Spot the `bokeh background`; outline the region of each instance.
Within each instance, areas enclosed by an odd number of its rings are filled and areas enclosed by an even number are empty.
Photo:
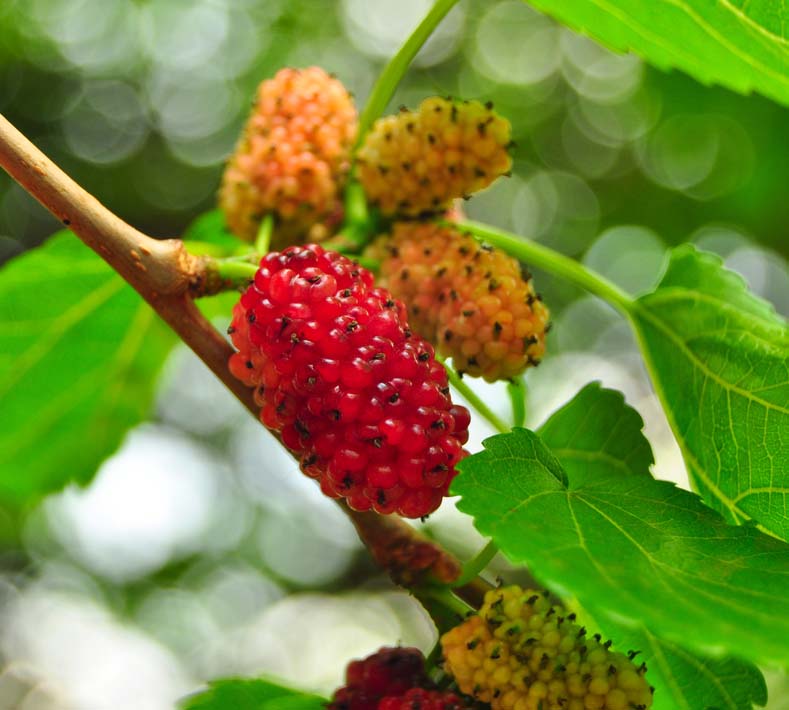
[[[392,588],[369,562],[349,523],[186,349],[176,349],[165,364],[151,419],[133,430],[87,489],[71,488],[44,501],[26,522],[21,549],[4,550],[0,559],[0,709],[160,710],[214,677],[267,673],[326,694],[339,684],[346,660],[399,641],[429,650],[435,638],[431,622],[407,595]],[[617,55],[539,15],[519,0],[466,0],[451,13],[417,59],[392,103],[412,106],[431,93],[490,100],[512,121],[517,147],[514,173],[466,204],[470,216],[532,237],[585,262],[634,294],[656,284],[668,246],[689,240],[720,255],[783,314],[789,313],[789,199],[789,111],[758,96],[745,97],[646,67],[637,57]],[[105,204],[141,230],[157,236],[178,236],[198,214],[213,207],[223,161],[232,149],[257,84],[284,65],[320,65],[338,75],[362,105],[381,67],[427,10],[429,0],[1,0],[0,5],[0,111]],[[687,485],[681,458],[643,370],[634,342],[621,318],[603,303],[539,272],[535,276],[554,315],[549,358],[528,377],[528,423],[535,426],[591,379],[619,388],[643,416],[656,456],[655,475]],[[35,246],[59,225],[4,174],[0,176],[0,262]],[[425,524],[430,533],[463,557],[482,543],[450,502]],[[501,416],[509,416],[503,388],[474,384]],[[788,707],[786,681],[771,673],[772,710]],[[492,431],[475,421],[471,447]],[[511,575],[499,559],[494,570]]]

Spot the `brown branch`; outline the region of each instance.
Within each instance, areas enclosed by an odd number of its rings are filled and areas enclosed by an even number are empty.
[[[458,560],[426,538],[415,529],[398,518],[369,512],[361,513],[352,510],[343,503],[342,505],[374,558],[382,568],[386,569],[396,583],[406,587],[411,587],[425,580],[426,575],[431,575],[437,582],[450,583],[459,577],[461,570]]]
[[[0,114],[0,164],[12,177],[88,246],[98,254],[134,288],[257,419],[259,412],[250,389],[230,374],[227,363],[234,351],[229,343],[203,316],[192,301],[193,295],[216,292],[216,275],[207,259],[190,255],[180,239],[157,240],[143,234],[116,216],[81,187],[40,151]],[[343,508],[354,524],[361,538],[379,564],[388,571],[396,583],[408,586],[430,579],[448,584],[460,575],[460,562],[399,518],[353,511],[343,504]],[[470,602],[479,602],[479,585],[471,584],[458,591],[458,595]]]

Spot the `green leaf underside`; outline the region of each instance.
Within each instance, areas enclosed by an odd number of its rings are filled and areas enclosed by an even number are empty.
[[[756,520],[767,533],[789,540],[789,328],[770,305],[749,293],[742,278],[722,268],[719,258],[686,245],[674,250],[665,276],[655,291],[637,300],[632,316],[652,378],[681,448],[692,483],[706,501],[732,522]]]
[[[473,516],[479,532],[494,539],[503,553],[514,563],[523,563],[547,585],[567,597],[574,596],[602,622],[607,618],[632,628],[643,626],[660,633],[661,637],[715,657],[730,654],[768,663],[789,661],[789,546],[748,526],[731,526],[691,493],[644,475],[603,474],[568,478],[560,462],[532,431],[520,429],[485,440],[485,450],[460,462],[461,474],[453,481],[452,492],[462,496],[457,508]]]
[[[327,701],[318,696],[283,687],[262,679],[226,679],[210,682],[208,690],[183,700],[180,706],[183,710],[323,710]]]
[[[0,272],[0,398],[4,420],[0,433],[0,507],[17,511],[70,481],[87,482],[95,472],[100,461],[116,449],[125,431],[147,415],[158,371],[175,338],[137,294],[98,257],[68,232],[61,232],[40,247],[9,262]]]
[[[578,31],[587,34],[614,50],[634,52],[656,67],[666,70],[678,68],[704,84],[717,84],[744,94],[756,91],[784,105],[789,105],[789,6],[785,0],[716,0],[528,0],[529,4]]]
[[[750,663],[733,658],[715,659],[698,655],[678,645],[655,636],[645,629],[635,630],[607,621],[604,625],[606,633],[616,641],[617,648],[636,649],[641,651],[636,660],[646,662],[648,666],[646,678],[655,689],[652,710],[752,710],[754,704],[762,706],[767,702],[767,691],[764,679],[760,671]]]
[[[649,476],[649,469],[653,462],[651,447],[642,432],[643,422],[639,414],[626,404],[620,392],[601,388],[596,382],[583,388],[575,397],[551,416],[538,430],[542,442],[549,447],[574,482],[614,473],[624,476]],[[754,703],[765,704],[766,688],[761,672],[750,663],[733,658],[717,659],[702,656],[652,634],[646,628],[628,628],[605,617],[603,625],[596,620],[594,626],[615,641],[617,650],[640,649],[639,660],[648,664],[648,681],[655,689],[653,710],[694,710],[712,708],[723,710],[751,710]]]
[[[543,424],[539,431],[541,440],[559,460],[568,476],[577,484],[584,477],[594,478],[609,473],[619,473],[623,475],[650,475],[649,470],[654,461],[650,445],[642,433],[643,421],[637,412],[625,404],[623,395],[617,391],[602,388],[598,383],[592,383],[583,388],[569,403],[558,410]]]

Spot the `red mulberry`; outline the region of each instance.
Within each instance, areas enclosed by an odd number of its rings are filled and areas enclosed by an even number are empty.
[[[353,509],[399,514],[413,519],[435,511],[447,491],[468,437],[469,411],[451,403],[445,369],[435,359],[432,346],[408,329],[404,305],[382,288],[373,288],[373,275],[345,257],[312,244],[265,255],[252,283],[234,309],[231,338],[239,351],[229,360],[232,373],[254,388],[265,426],[280,432],[284,444],[300,458],[303,473],[318,480],[325,495],[345,498]]]
[[[342,213],[340,196],[350,165],[350,151],[357,133],[357,115],[351,97],[341,83],[316,66],[302,70],[286,68],[260,85],[256,101],[241,138],[225,170],[219,200],[229,228],[239,236],[250,240],[254,238],[264,215],[272,213],[278,217],[277,235],[302,235],[319,223],[338,224]]]
[[[446,208],[452,199],[462,197],[485,187],[511,168],[511,159],[507,151],[510,141],[510,123],[493,112],[492,106],[473,101],[460,102],[435,97],[424,100],[416,112],[405,111],[378,120],[367,135],[357,155],[359,179],[370,201],[378,205],[384,214],[417,215]]]
[[[457,370],[492,381],[513,377],[539,362],[545,352],[545,335],[549,312],[533,289],[530,276],[524,275],[517,260],[496,249],[480,245],[476,240],[451,228],[427,223],[404,223],[396,224],[392,235],[379,238],[369,249],[368,254],[381,262],[379,283],[408,304],[409,321],[417,332],[435,344],[439,353],[451,357]]]
[[[386,696],[401,696],[414,687],[423,687],[430,684],[425,668],[425,660],[420,650],[415,648],[384,648],[364,659],[351,661],[346,670],[346,685],[335,692],[332,702],[328,706],[329,710],[377,710],[379,701]]]
[[[634,651],[627,656],[610,650],[610,642],[603,643],[599,633],[589,638],[585,629],[575,622],[575,614],[568,614],[561,606],[553,605],[543,594],[513,586],[488,592],[479,613],[445,634],[441,642],[446,661],[445,668],[455,679],[461,691],[490,704],[493,710],[645,710],[652,706],[652,691],[644,677],[646,666],[633,663]]]

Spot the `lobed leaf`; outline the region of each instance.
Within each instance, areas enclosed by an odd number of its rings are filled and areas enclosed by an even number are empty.
[[[462,461],[451,492],[463,496],[457,508],[473,516],[479,532],[494,539],[502,552],[514,563],[524,563],[540,579],[564,596],[574,596],[604,622],[605,618],[638,630],[642,626],[668,640],[702,653],[717,656],[732,654],[759,662],[786,664],[789,659],[789,546],[748,526],[730,526],[694,494],[644,475],[623,475],[618,472],[571,476],[535,433],[518,429],[484,441],[485,450]]]
[[[723,268],[718,257],[684,245],[673,250],[667,272],[656,290],[638,299],[631,314],[649,370],[684,457],[691,481],[706,502],[732,522],[758,521],[762,529],[785,540],[789,538],[789,328],[770,305],[749,293],[742,278]]]
[[[666,70],[677,68],[705,84],[718,84],[743,94],[756,91],[784,105],[789,105],[789,7],[784,0],[764,0],[757,2],[745,0],[607,0],[528,0],[529,4],[576,30],[587,34],[612,49],[623,52],[632,51],[654,66]]]
[[[722,659],[705,657],[655,635],[642,626],[629,628],[606,618],[602,626],[597,620],[593,623],[615,641],[618,649],[640,650],[639,658],[648,664],[648,681],[655,689],[653,710],[692,710],[714,708],[722,710],[752,710],[754,702],[763,706],[767,699],[765,683],[761,672],[750,663],[730,657]],[[601,388],[596,382],[583,388],[576,396],[552,415],[538,430],[538,434],[573,479],[592,478],[612,472],[624,476],[649,476],[649,469],[653,462],[651,447],[642,432],[643,422],[639,414],[626,404],[620,392]]]
[[[637,411],[625,404],[624,396],[618,391],[602,388],[599,383],[590,383],[577,393],[573,399],[554,413],[539,429],[540,438],[561,463],[564,469],[573,480],[579,481],[584,477],[594,477],[616,472],[625,475],[649,476],[654,459],[649,443],[642,433],[643,421]]]
[[[0,508],[17,512],[70,481],[87,482],[101,461],[116,449],[127,429],[148,415],[157,373],[175,338],[142,299],[116,273],[71,234],[63,231],[38,248],[9,261],[0,272],[0,395],[3,425],[0,431]]]

